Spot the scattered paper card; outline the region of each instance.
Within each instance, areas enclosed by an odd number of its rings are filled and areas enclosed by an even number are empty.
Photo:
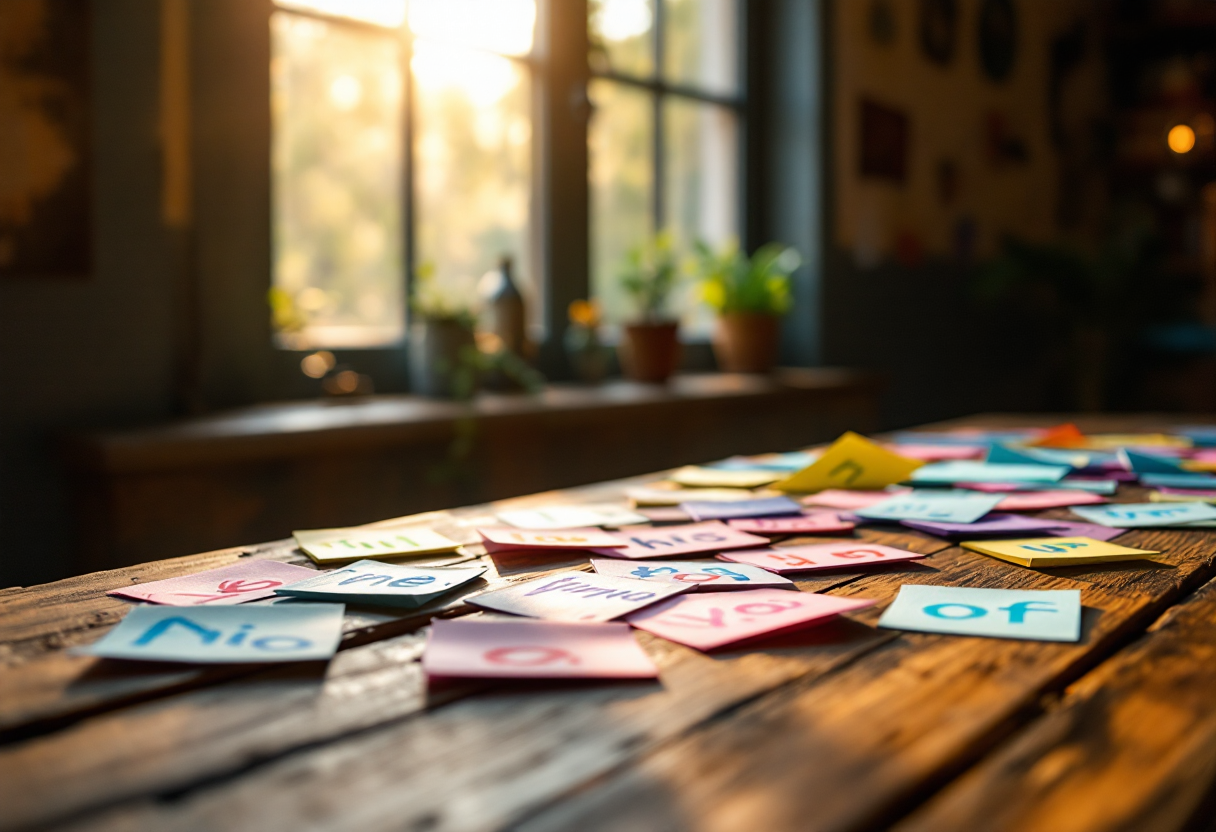
[[[1102,541],[1108,541],[1124,533],[1123,529],[1107,527],[1096,524],[1070,521],[1052,520],[1052,526],[1045,533],[1052,536],[1065,537],[1085,537]]]
[[[640,487],[626,489],[625,494],[636,507],[673,507],[688,501],[701,501],[729,502],[755,499],[757,493],[743,489],[710,488],[678,489]]]
[[[878,623],[878,627],[927,632],[1005,638],[1074,642],[1080,639],[1081,603],[1080,590],[1057,590],[1043,591],[988,589],[945,586],[903,585],[894,601],[883,614]]]
[[[1216,477],[1210,474],[1200,473],[1183,472],[1172,474],[1140,474],[1140,482],[1147,487],[1165,487],[1183,489],[1210,489],[1216,486]]]
[[[1199,502],[1212,503],[1216,502],[1216,491],[1206,490],[1173,489],[1164,487],[1149,493],[1149,501],[1154,502]]]
[[[953,461],[949,462],[927,464],[912,473],[911,478],[916,485],[933,484],[946,485],[961,482],[1021,482],[1052,483],[1060,480],[1070,471],[1069,467],[1035,464],[995,464],[967,461]]]
[[[686,466],[673,472],[667,479],[686,487],[703,487],[712,488],[717,487],[747,489],[768,485],[783,477],[784,472],[767,470],[735,470],[694,466]]]
[[[794,588],[793,582],[768,570],[746,565],[728,565],[706,561],[666,561],[651,563],[641,563],[609,559],[592,559],[591,563],[598,574],[610,576],[677,584],[690,587],[694,590],[713,591],[751,589],[761,587],[777,587]]]
[[[249,605],[188,608],[156,606],[133,607],[123,619],[99,641],[72,652],[105,658],[194,663],[255,663],[324,660],[334,655],[341,639],[344,608],[342,604],[285,603],[280,605]]]
[[[734,502],[701,502],[691,501],[680,504],[680,508],[696,521],[723,519],[765,517],[800,514],[803,508],[800,504],[784,496],[773,497]]]
[[[731,528],[719,521],[709,521],[703,523],[660,527],[616,533],[616,540],[627,544],[622,548],[596,550],[596,554],[629,559],[661,558],[767,545],[768,539]]]
[[[1216,506],[1205,503],[1190,502],[1186,503],[1159,503],[1117,504],[1088,507],[1073,507],[1071,511],[1088,521],[1106,526],[1125,528],[1183,526],[1193,523],[1216,519]]]
[[[1055,526],[1056,521],[1008,514],[990,514],[972,523],[961,523],[915,520],[900,520],[901,525],[943,537],[951,538],[970,535],[977,539],[992,536],[1024,536],[1035,533],[1046,533]]]
[[[845,510],[853,510],[869,507],[889,499],[899,493],[909,493],[907,488],[894,491],[858,491],[838,489],[829,489],[801,499],[802,504],[808,506],[833,508]]]
[[[315,562],[326,564],[341,563],[370,558],[386,558],[454,551],[459,548],[459,544],[438,533],[423,527],[413,527],[406,529],[328,529],[295,531],[293,534],[298,546]]]
[[[737,519],[728,521],[728,525],[734,529],[754,534],[766,535],[817,534],[849,531],[855,528],[855,523],[844,520],[837,513],[828,511],[794,517]]]
[[[1020,565],[1034,568],[1078,565],[1141,559],[1160,552],[1136,549],[1085,537],[1052,537],[1048,538],[996,541],[968,541],[961,544],[964,548]]]
[[[619,617],[689,589],[687,585],[652,582],[629,578],[620,578],[579,571],[557,573],[467,598],[469,603],[482,608],[518,615],[558,621],[581,622],[603,622]]]
[[[591,527],[560,530],[535,530],[491,527],[475,529],[482,539],[487,552],[495,553],[517,550],[584,550],[594,548],[623,547],[624,543],[613,535],[600,529]]]
[[[1011,511],[1034,510],[1082,505],[1102,504],[1108,501],[1100,495],[1082,491],[1058,490],[1040,491],[1019,493],[1004,495],[995,508],[1000,511]]]
[[[992,495],[967,492],[935,492],[931,490],[918,490],[892,497],[885,501],[854,512],[857,516],[874,520],[925,520],[964,523],[974,522],[994,509],[1002,501],[1002,495]]]
[[[606,678],[625,679],[658,677],[658,669],[637,643],[628,624],[579,624],[526,620],[466,619],[434,619],[422,661],[425,672],[432,677],[497,678]]]
[[[559,530],[592,527],[615,527],[646,523],[648,518],[636,512],[615,504],[593,504],[589,505],[560,505],[534,509],[523,509],[498,512],[498,519],[514,527],[533,530]]]
[[[318,574],[315,569],[268,560],[245,560],[233,565],[204,572],[111,590],[106,594],[170,606],[231,605],[273,596],[278,588]]]
[[[777,573],[787,573],[848,568],[865,565],[898,562],[920,559],[926,555],[893,547],[861,541],[847,541],[835,543],[777,547],[772,549],[740,551],[719,555],[720,559],[754,566]]]
[[[1117,453],[1119,458],[1127,469],[1139,474],[1176,474],[1184,472],[1181,466],[1174,460],[1167,457],[1142,453],[1126,448],[1120,448]]]
[[[823,622],[842,613],[872,606],[874,601],[776,589],[757,589],[736,593],[709,595],[701,594],[675,598],[628,617],[631,625],[669,640],[704,651],[763,635],[781,633]]]
[[[920,460],[924,462],[934,462],[952,460],[980,459],[984,454],[986,450],[985,446],[977,445],[944,445],[930,444],[900,443],[892,445],[886,445],[887,449],[906,458]]]
[[[846,432],[824,451],[816,461],[806,468],[775,483],[773,487],[785,492],[818,492],[834,488],[857,489],[878,489],[904,480],[924,463],[892,452],[853,432]]]
[[[364,560],[335,570],[313,575],[307,579],[278,589],[278,595],[314,600],[348,601],[375,605],[412,608],[420,607],[449,591],[478,578],[487,570],[485,566],[463,567],[420,568]]]

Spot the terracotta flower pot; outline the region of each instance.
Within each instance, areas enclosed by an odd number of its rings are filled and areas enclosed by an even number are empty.
[[[622,337],[618,350],[623,371],[628,378],[637,381],[663,384],[677,369],[681,356],[681,346],[678,339],[678,323],[674,322],[627,324],[623,329]]]
[[[714,352],[720,369],[727,372],[750,373],[767,373],[772,369],[776,361],[779,343],[781,318],[775,315],[759,313],[734,312],[721,315],[717,320],[713,342]]]

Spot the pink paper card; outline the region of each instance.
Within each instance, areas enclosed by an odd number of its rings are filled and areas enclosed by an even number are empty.
[[[317,576],[319,571],[310,568],[268,560],[247,560],[230,566],[195,574],[107,591],[109,595],[173,606],[220,605],[238,604],[273,596],[276,588]]]
[[[621,547],[625,545],[614,536],[598,528],[589,528],[558,530],[534,530],[499,527],[486,527],[475,530],[481,537],[487,552],[499,552],[522,549],[567,550],[571,549],[582,550],[592,548]]]
[[[900,492],[895,490],[889,491],[855,491],[840,489],[828,489],[801,499],[801,503],[808,506],[816,506],[848,510],[868,508],[891,497]]]
[[[1089,492],[1069,490],[1050,490],[1044,491],[1009,494],[993,510],[1002,511],[1034,510],[1079,505],[1099,504],[1108,502],[1107,498]]]
[[[783,547],[760,550],[727,553],[719,555],[720,559],[757,566],[778,573],[797,572],[844,568],[870,564],[898,562],[922,558],[926,555],[893,547],[859,541]]]
[[[430,677],[540,678],[656,678],[658,669],[640,647],[627,624],[578,624],[525,620],[434,619],[421,665]]]
[[[622,548],[596,550],[595,554],[631,559],[657,558],[706,552],[718,552],[723,550],[767,545],[769,539],[734,529],[719,521],[709,521],[701,523],[622,531],[615,534],[619,546],[623,541],[626,545]]]
[[[844,612],[872,606],[876,600],[856,599],[776,589],[757,589],[734,593],[700,594],[675,598],[629,616],[628,621],[631,625],[672,641],[704,651],[758,636],[796,629],[818,623]]]
[[[557,621],[578,622],[601,622],[613,619],[693,588],[687,584],[661,583],[630,578],[616,577],[580,571],[569,571],[546,576],[467,598],[468,603],[486,609],[518,615]]]
[[[835,512],[817,512],[817,513],[794,517],[770,518],[752,518],[729,520],[728,524],[731,528],[749,533],[765,535],[774,535],[808,533],[824,533],[849,531],[855,528],[855,524],[841,519]]]
[[[983,458],[987,450],[987,446],[975,445],[898,444],[885,445],[888,450],[905,457],[930,462],[954,460],[978,460]]]

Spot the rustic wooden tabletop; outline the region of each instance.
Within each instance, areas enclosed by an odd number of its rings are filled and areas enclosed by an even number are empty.
[[[924,534],[862,529],[859,537],[927,553],[924,561],[798,580],[802,590],[878,599],[879,605],[833,623],[744,649],[703,654],[639,632],[639,639],[662,670],[658,683],[427,685],[418,662],[429,618],[473,612],[460,598],[405,616],[348,607],[344,647],[329,664],[216,668],[110,662],[68,654],[67,647],[94,641],[130,607],[104,591],[255,558],[305,562],[290,541],[242,547],[87,575],[42,586],[0,590],[0,829],[91,829],[628,830],[1035,830],[1210,830],[1216,824],[1216,530],[1126,531],[1117,542],[1164,552],[1154,560],[1034,571],[973,553]],[[1084,614],[1080,643],[1027,642],[877,630],[873,624],[905,581],[983,587],[1081,590]],[[426,524],[466,541],[501,503],[390,521],[386,525]],[[610,500],[645,477],[508,501],[512,505]],[[1077,421],[1087,430],[1158,430],[1178,421],[1144,416]],[[502,585],[571,565],[549,559],[487,572],[489,585]],[[1049,423],[1050,418],[978,417],[954,423],[993,426]],[[1123,486],[1117,499],[1135,502],[1144,492]]]

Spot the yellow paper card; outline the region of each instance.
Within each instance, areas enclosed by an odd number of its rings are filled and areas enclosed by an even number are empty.
[[[1049,537],[1033,539],[968,541],[960,544],[964,548],[1010,562],[1029,567],[1053,567],[1141,559],[1159,552],[1127,547],[1086,537]]]
[[[1154,491],[1149,493],[1149,500],[1152,502],[1206,502],[1216,504],[1216,496],[1210,496],[1205,493],[1197,495],[1169,494],[1164,494],[1159,491]]]
[[[772,487],[782,491],[810,493],[833,488],[862,490],[878,489],[906,480],[923,462],[898,455],[853,432],[847,432],[839,438],[811,465],[775,483]]]
[[[783,473],[763,470],[737,470],[709,468],[694,466],[685,466],[672,473],[667,479],[686,487],[750,489],[769,484],[781,478]]]
[[[1149,446],[1186,448],[1192,446],[1192,441],[1186,437],[1161,434],[1096,434],[1087,436],[1087,442],[1086,447],[1098,450],[1111,450],[1123,447],[1145,447]]]
[[[458,543],[427,528],[414,527],[403,529],[329,529],[294,531],[293,535],[299,547],[314,561],[322,564],[343,563],[355,560],[383,558],[454,551],[459,547]]]

